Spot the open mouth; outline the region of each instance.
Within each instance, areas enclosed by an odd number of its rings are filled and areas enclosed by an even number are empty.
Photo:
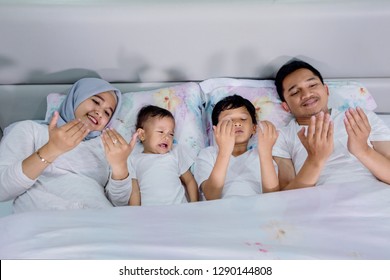
[[[159,147],[163,149],[167,149],[168,148],[168,144],[164,143],[162,143],[158,145]]]
[[[87,115],[88,118],[92,124],[97,125],[98,125],[98,120],[92,116],[91,115]]]

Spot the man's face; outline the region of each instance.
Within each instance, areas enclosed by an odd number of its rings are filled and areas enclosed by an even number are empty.
[[[328,87],[322,83],[319,77],[315,76],[310,70],[302,68],[293,72],[286,77],[283,82],[283,94],[286,101],[282,103],[283,108],[294,115],[296,119],[304,118],[305,119],[317,114],[321,111],[328,112],[328,96],[329,94]]]

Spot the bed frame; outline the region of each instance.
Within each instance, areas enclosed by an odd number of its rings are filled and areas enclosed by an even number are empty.
[[[378,0],[365,1],[353,0],[294,1],[282,0],[256,1],[246,0],[220,1],[216,0],[206,1],[122,1],[118,0],[62,1],[15,1],[0,2],[0,138],[8,125],[16,121],[28,119],[44,119],[47,93],[64,92],[77,80],[83,77],[100,77],[114,84],[123,91],[145,90],[188,81],[199,81],[215,77],[226,77],[260,79],[272,79],[280,66],[293,57],[304,59],[320,70],[325,79],[361,81],[374,97],[378,105],[376,112],[382,114],[390,114],[390,103],[387,98],[390,91],[390,38],[385,31],[390,24],[390,2]]]
[[[319,69],[326,79],[350,79],[362,81],[374,96],[378,104],[377,112],[390,113],[390,104],[387,100],[390,87],[390,39],[383,31],[390,23],[390,3],[386,1],[334,1],[330,0],[316,1],[230,1],[226,4],[219,1],[154,1],[127,1],[75,1],[64,1],[53,3],[42,1],[4,1],[12,4],[0,4],[0,36],[2,42],[0,49],[0,126],[1,130],[14,121],[28,119],[42,119],[46,109],[45,98],[48,93],[63,91],[79,78],[93,76],[102,78],[114,83],[127,83],[122,89],[138,89],[148,83],[158,83],[149,86],[158,86],[163,82],[199,81],[214,77],[229,77],[263,79],[273,78],[278,68],[292,57],[305,59]]]

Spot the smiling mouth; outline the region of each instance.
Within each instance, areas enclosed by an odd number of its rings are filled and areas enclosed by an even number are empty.
[[[311,98],[302,103],[302,106],[307,107],[308,107],[312,106],[316,104],[318,100],[318,98],[313,98],[315,97]]]
[[[90,115],[87,115],[87,117],[90,121],[92,123],[95,125],[98,125],[98,123],[97,119]]]

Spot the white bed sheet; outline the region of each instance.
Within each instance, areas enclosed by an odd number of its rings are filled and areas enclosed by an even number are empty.
[[[379,117],[385,122],[388,127],[390,127],[390,114],[378,114]]]
[[[215,201],[199,202],[194,204],[156,207],[120,207],[104,210],[78,210],[54,212],[33,212],[8,216],[0,219],[0,259],[7,259],[390,259],[390,186],[379,183],[372,185],[354,183],[343,185],[329,185],[291,191],[287,191],[250,197],[239,197]]]

